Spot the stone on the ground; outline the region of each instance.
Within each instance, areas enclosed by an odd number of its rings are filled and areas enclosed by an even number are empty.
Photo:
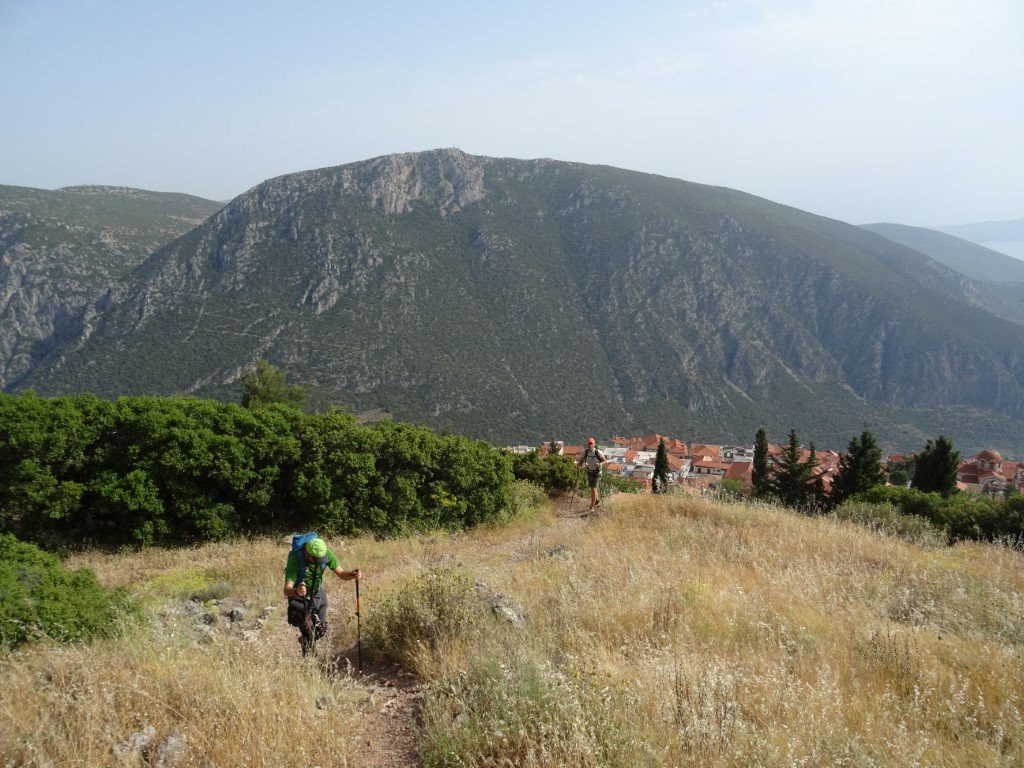
[[[150,746],[156,735],[156,729],[152,726],[146,726],[145,728],[132,734],[122,742],[114,747],[115,756],[123,763],[134,763],[139,756]]]
[[[183,762],[188,754],[188,746],[184,738],[179,732],[175,731],[165,738],[157,749],[154,768],[175,768]]]

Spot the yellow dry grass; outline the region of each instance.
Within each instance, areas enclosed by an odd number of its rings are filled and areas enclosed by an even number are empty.
[[[529,629],[501,634],[442,663],[425,659],[420,669],[437,682],[428,698],[427,736],[437,746],[427,764],[443,765],[442,750],[476,765],[877,766],[1010,766],[1024,764],[1024,559],[1019,552],[981,544],[925,549],[826,519],[810,519],[772,508],[721,504],[687,497],[654,498],[619,495],[592,521],[557,521],[550,514],[504,527],[386,542],[368,538],[331,542],[345,565],[363,567],[363,615],[371,614],[376,601],[429,569],[458,566],[523,606]],[[357,765],[362,691],[347,677],[299,660],[280,611],[262,632],[266,642],[202,644],[157,622],[117,642],[81,648],[35,647],[0,661],[0,761],[18,765],[113,765],[113,745],[148,723],[162,735],[181,731],[192,748],[187,765]],[[196,588],[216,583],[257,605],[279,603],[284,547],[282,541],[252,540],[180,550],[78,556],[71,565],[92,567],[106,584],[127,586],[144,597],[153,614]],[[354,640],[349,583],[332,584],[335,648]],[[517,707],[546,723],[528,738],[492,731]],[[502,692],[468,703],[459,669],[480,669]],[[294,752],[311,722],[324,747],[306,764]],[[321,711],[312,702],[329,691],[337,703]],[[541,681],[516,676],[523,665],[538,671]],[[516,699],[533,697],[532,709]]]

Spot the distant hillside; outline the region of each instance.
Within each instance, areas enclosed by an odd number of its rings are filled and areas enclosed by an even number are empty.
[[[1000,241],[1024,241],[1024,218],[1015,220],[978,222],[960,225],[952,225],[932,227],[936,230],[975,242]]]
[[[865,224],[863,228],[877,233],[891,240],[914,249],[979,282],[992,283],[1024,283],[1024,262],[1001,253],[981,246],[972,241],[931,229],[887,223]]]
[[[1000,252],[989,249],[967,240],[930,229],[885,223],[863,225],[863,227],[893,241],[914,249],[970,278],[962,283],[963,300],[985,308],[1002,318],[1024,325],[1024,262]]]
[[[155,250],[188,231],[221,208],[221,204],[188,195],[152,192],[120,187],[82,186],[53,191],[0,185],[0,385],[11,387],[24,377],[48,351],[80,335],[98,306],[86,307],[97,301],[113,282],[129,272]]]
[[[969,224],[934,227],[933,229],[977,243],[1011,256],[1020,260],[1024,260],[1024,219],[1017,220],[981,222]]]
[[[923,255],[865,230],[734,191],[601,166],[477,157],[453,150],[397,155],[271,179],[236,199],[209,220],[153,255],[114,288],[80,336],[52,353],[22,384],[45,392],[210,392],[235,397],[230,388],[262,356],[281,366],[316,398],[503,442],[656,430],[694,437],[749,441],[760,423],[781,436],[792,426],[821,445],[842,446],[867,422],[893,445],[916,446],[943,430],[962,443],[1014,450],[1024,442],[1024,331],[963,300],[963,276]]]

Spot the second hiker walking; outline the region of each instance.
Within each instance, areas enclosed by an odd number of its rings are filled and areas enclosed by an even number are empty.
[[[597,448],[595,439],[592,437],[587,440],[586,447],[577,460],[577,465],[586,467],[588,483],[591,493],[590,512],[600,505],[598,490],[601,472],[601,467],[607,460],[603,453]]]

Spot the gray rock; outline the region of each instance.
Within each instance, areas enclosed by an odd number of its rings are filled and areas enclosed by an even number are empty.
[[[114,752],[119,761],[125,764],[133,763],[149,748],[156,736],[156,729],[152,726],[146,726],[145,728],[132,734],[122,742],[114,747]]]
[[[199,636],[199,642],[203,644],[211,644],[216,642],[216,634],[213,627],[203,624],[199,624],[195,626],[196,631]]]
[[[186,759],[189,749],[184,738],[177,730],[165,738],[157,749],[154,768],[176,768]]]
[[[490,599],[490,606],[493,613],[499,618],[520,629],[525,627],[524,608],[507,596],[500,594],[495,594]]]

